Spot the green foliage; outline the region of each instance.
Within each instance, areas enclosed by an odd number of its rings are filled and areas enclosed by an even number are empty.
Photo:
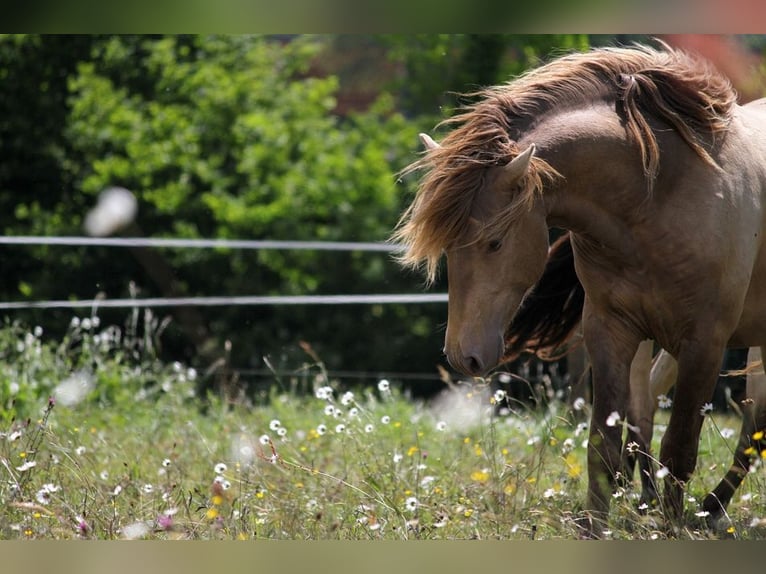
[[[444,35],[345,37],[323,36],[272,37],[245,35],[167,36],[99,36],[0,36],[0,74],[13,89],[0,93],[0,192],[0,221],[6,234],[81,235],[83,218],[104,188],[117,185],[130,189],[138,198],[138,221],[124,233],[155,236],[265,239],[375,241],[387,239],[410,196],[414,181],[396,182],[396,173],[418,156],[417,131],[428,130],[457,103],[451,94],[507,79],[555,47],[583,49],[588,39],[579,36]],[[0,293],[7,300],[123,297],[133,294],[132,281],[142,296],[317,294],[412,292],[423,288],[419,278],[402,273],[389,255],[362,253],[179,251],[117,253],[114,249],[5,248]],[[265,369],[264,355],[278,368],[295,368],[297,342],[308,340],[333,368],[346,370],[428,372],[437,375],[443,307],[388,306],[381,308],[318,308],[314,307],[174,310],[174,322],[165,332],[163,351],[169,356],[192,359],[203,369],[224,355],[224,341],[230,341],[229,361],[237,366]],[[344,50],[367,49],[378,55],[367,71],[322,69],[322,63],[349,61]],[[65,312],[30,312],[23,317],[61,336],[72,318]],[[373,96],[355,108],[344,103],[354,77],[376,78]]]

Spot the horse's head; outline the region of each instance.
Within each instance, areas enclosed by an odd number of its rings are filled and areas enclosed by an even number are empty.
[[[504,353],[504,332],[527,292],[537,281],[544,270],[548,249],[548,234],[544,207],[539,197],[531,200],[519,197],[535,148],[532,144],[505,165],[485,168],[483,182],[475,196],[465,234],[446,250],[449,294],[448,319],[444,351],[451,365],[462,372],[476,376],[482,375],[499,363]],[[422,139],[427,148],[439,145],[425,135]]]

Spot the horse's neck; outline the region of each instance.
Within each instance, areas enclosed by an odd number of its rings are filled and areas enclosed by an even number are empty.
[[[632,232],[636,220],[642,216],[647,190],[639,153],[635,146],[626,141],[625,131],[612,111],[604,107],[564,115],[541,124],[529,138],[537,143],[541,157],[550,163],[563,177],[544,194],[549,225],[567,229],[580,237],[579,243],[613,254],[627,262],[635,256],[635,243]]]

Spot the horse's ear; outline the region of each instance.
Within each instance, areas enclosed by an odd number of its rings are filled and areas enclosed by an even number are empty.
[[[436,149],[440,147],[440,145],[432,139],[429,135],[424,133],[419,133],[419,137],[426,150],[431,150]]]
[[[511,183],[526,173],[535,150],[535,144],[531,144],[528,148],[519,154],[504,166],[503,171],[504,171],[505,181]]]

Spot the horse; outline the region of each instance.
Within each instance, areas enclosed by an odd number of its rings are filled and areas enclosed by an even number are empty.
[[[565,233],[551,245],[543,274],[524,300],[505,332],[505,355],[503,362],[515,360],[523,353],[530,353],[544,360],[553,360],[570,352],[583,311],[584,290],[576,274],[570,234]],[[628,431],[623,447],[622,476],[628,479],[638,465],[642,488],[640,503],[650,505],[656,502],[655,469],[651,452],[654,413],[660,407],[658,397],[667,394],[674,384],[677,374],[677,362],[663,349],[652,360],[653,344],[649,340],[640,344],[632,363],[630,373],[630,395],[626,420]],[[746,374],[746,397],[741,406],[742,424],[732,463],[726,474],[717,485],[703,500],[701,509],[711,525],[718,524],[735,492],[766,445],[765,437],[753,438],[759,430],[766,427],[766,376],[763,372],[761,348],[755,347],[749,350]]]
[[[679,363],[670,420],[660,448],[659,461],[668,471],[663,480],[662,509],[669,522],[681,523],[684,511],[684,487],[695,469],[705,404],[712,395],[724,348],[762,346],[766,341],[766,253],[761,249],[765,221],[766,157],[766,100],[740,105],[730,81],[705,60],[662,43],[658,46],[611,47],[564,55],[527,72],[508,83],[479,90],[474,99],[440,125],[450,129],[439,144],[425,133],[421,137],[427,151],[402,173],[423,172],[414,199],[401,216],[391,238],[402,245],[401,264],[424,270],[427,282],[435,279],[442,254],[447,254],[448,312],[444,351],[451,366],[471,376],[483,376],[504,357],[504,330],[545,268],[551,226],[570,231],[576,271],[585,291],[582,318],[584,343],[591,362],[593,399],[587,459],[588,485],[584,513],[578,518],[586,537],[602,536],[621,463],[622,429],[613,415],[625,419],[630,393],[630,367],[641,341],[653,340]]]

